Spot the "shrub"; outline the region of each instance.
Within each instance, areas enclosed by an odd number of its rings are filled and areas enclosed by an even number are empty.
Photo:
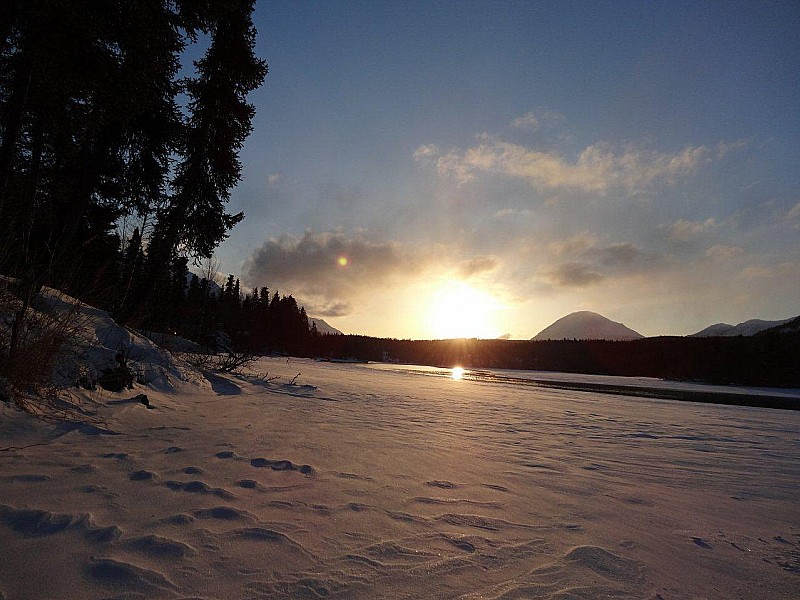
[[[23,299],[15,288],[16,280],[3,277],[0,281],[0,380],[4,381],[4,390],[0,398],[12,402],[25,411],[45,417],[62,418],[72,407],[58,395],[62,388],[53,378],[54,370],[65,354],[72,351],[72,343],[79,329],[78,314],[78,305],[74,304],[68,310],[53,314],[41,309],[41,294],[33,294],[29,300]]]

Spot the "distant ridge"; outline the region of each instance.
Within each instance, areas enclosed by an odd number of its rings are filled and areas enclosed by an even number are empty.
[[[222,289],[214,280],[208,280],[208,289],[211,295],[218,297],[222,294]],[[186,277],[186,290],[191,283],[192,279],[195,275],[198,279],[198,282],[201,282],[205,277],[187,270]]]
[[[343,334],[343,332],[331,326],[325,321],[319,318],[309,318],[309,322],[315,324],[317,329],[318,333],[323,334]]]
[[[532,338],[534,340],[559,340],[568,339],[591,340],[608,340],[617,341],[639,339],[645,337],[621,323],[615,322],[597,313],[589,311],[577,311],[559,319]]]
[[[718,323],[710,326],[700,331],[690,335],[687,337],[716,337],[751,336],[766,330],[784,325],[793,320],[789,319],[774,321],[769,321],[757,319],[753,319],[734,325],[723,323]]]
[[[756,335],[781,335],[796,334],[800,333],[800,315],[783,323],[782,324],[765,330]]]

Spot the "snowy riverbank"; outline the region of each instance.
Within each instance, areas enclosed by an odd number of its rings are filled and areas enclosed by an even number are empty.
[[[797,412],[644,399],[566,390],[501,385],[375,369],[369,366],[264,358],[254,368],[263,378],[212,377],[211,389],[185,382],[170,391],[141,387],[134,392],[92,395],[102,426],[60,426],[37,423],[5,407],[0,432],[0,447],[41,444],[0,453],[0,545],[3,549],[0,590],[8,598],[189,598],[332,597],[355,598],[599,598],[791,598],[797,589],[800,551],[798,483],[800,476],[800,417]],[[153,409],[127,400],[140,391],[148,393]]]

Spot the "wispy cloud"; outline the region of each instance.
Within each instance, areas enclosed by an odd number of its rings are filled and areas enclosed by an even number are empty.
[[[752,265],[744,268],[739,274],[747,279],[779,279],[785,281],[796,281],[800,280],[800,263],[787,261],[775,265],[761,264]]]
[[[314,306],[309,306],[314,315],[321,317],[341,317],[351,314],[353,309],[352,305],[346,302],[323,302],[321,303],[317,302]]]
[[[530,111],[525,114],[514,119],[510,124],[511,127],[518,129],[535,131],[542,127],[559,125],[565,121],[564,115],[554,111],[543,109],[538,109],[534,111]]]
[[[799,202],[785,214],[785,220],[792,222],[796,222],[797,226],[800,227],[800,202]]]
[[[539,128],[540,124],[540,118],[536,116],[533,112],[529,112],[524,115],[518,117],[511,122],[511,126],[515,128],[535,130]]]
[[[670,224],[660,226],[667,231],[672,239],[685,242],[695,238],[704,233],[712,230],[719,225],[714,218],[709,218],[704,221],[693,221],[682,219]]]
[[[549,281],[553,284],[560,287],[584,287],[600,282],[604,277],[602,274],[592,269],[590,265],[577,262],[567,262],[559,265],[549,270],[547,274]]]
[[[718,143],[716,148],[718,157],[722,158],[731,153],[741,149],[747,146],[747,141],[743,140],[737,140],[733,142],[727,142],[721,141]]]
[[[602,243],[599,236],[588,231],[584,231],[563,240],[549,243],[545,248],[545,261],[558,265],[544,270],[546,281],[557,287],[586,287],[604,280],[617,279],[644,272],[652,272],[663,267],[663,257],[644,250],[639,246],[631,242]]]
[[[503,208],[495,212],[493,216],[498,219],[502,219],[514,216],[517,212],[516,209],[508,208]]]
[[[774,267],[762,265],[751,265],[741,270],[740,275],[748,279],[761,279],[774,277],[775,271]]]
[[[419,161],[424,161],[430,159],[434,159],[438,156],[440,152],[437,146],[432,144],[418,146],[413,153],[414,160]]]
[[[462,184],[472,181],[480,174],[497,174],[524,179],[536,188],[545,189],[565,188],[604,195],[612,189],[619,189],[629,193],[638,192],[658,182],[672,184],[696,171],[700,165],[711,160],[713,153],[705,146],[689,146],[676,153],[670,153],[647,150],[631,146],[617,152],[608,144],[591,145],[582,150],[573,162],[557,152],[532,148],[483,135],[481,144],[465,149],[455,149],[443,154],[429,146],[422,146],[415,151],[414,158],[430,160],[436,157],[437,172]]]
[[[492,256],[477,256],[460,264],[458,270],[460,276],[464,278],[468,278],[479,274],[491,271],[497,268],[499,262],[497,258]]]
[[[621,265],[630,265],[638,258],[642,256],[642,250],[630,242],[612,244],[606,247],[602,251],[602,259],[604,263],[612,266]]]
[[[602,245],[598,236],[588,231],[584,231],[563,240],[549,243],[547,248],[551,256],[562,259],[580,259],[584,261],[592,261],[597,269],[601,265],[612,267],[630,265],[636,260],[643,257],[644,253],[641,248],[631,242],[620,242]]]
[[[548,249],[551,255],[558,257],[571,256],[580,256],[584,254],[589,250],[596,247],[599,242],[598,238],[595,234],[585,231],[571,236],[565,239],[552,242],[548,245]]]
[[[496,219],[503,219],[519,217],[528,217],[532,215],[533,211],[529,209],[503,208],[495,212],[493,216]]]
[[[728,260],[738,256],[742,255],[743,251],[742,247],[720,244],[715,244],[706,250],[705,255],[712,260],[719,261]]]

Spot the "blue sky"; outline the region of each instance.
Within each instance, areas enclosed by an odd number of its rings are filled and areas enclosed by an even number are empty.
[[[222,271],[240,274],[244,283],[292,293],[308,310],[346,332],[395,337],[508,336],[527,339],[565,313],[592,309],[648,335],[690,333],[714,322],[800,315],[800,41],[800,7],[797,3],[707,2],[259,2],[256,10],[257,50],[271,68],[263,87],[250,96],[258,111],[243,154],[244,176],[230,203],[247,216],[218,251]]]

